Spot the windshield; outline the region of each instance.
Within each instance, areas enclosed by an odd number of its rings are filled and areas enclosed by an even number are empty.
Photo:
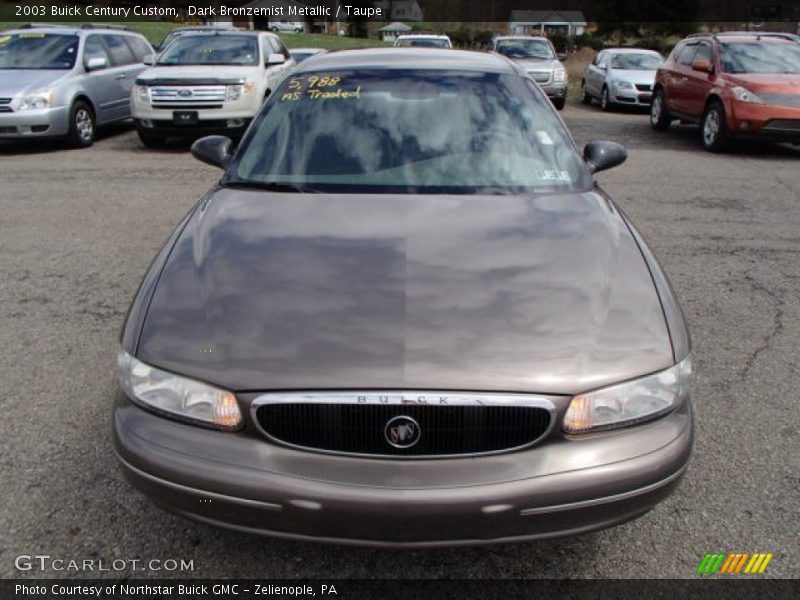
[[[226,181],[228,185],[246,184],[295,191],[336,191],[386,193],[474,193],[495,194],[589,189],[591,179],[562,123],[554,116],[546,98],[531,81],[518,76],[455,71],[360,70],[297,75],[286,79],[252,128]]]
[[[157,64],[166,66],[173,65],[258,65],[258,47],[256,38],[252,36],[234,35],[217,35],[197,34],[179,37],[167,47],[159,57]]]
[[[793,74],[800,74],[800,45],[792,43],[759,42],[749,43],[727,43],[721,44],[721,62],[723,71],[729,73]]]
[[[450,42],[446,39],[440,38],[402,38],[397,41],[397,46],[408,47],[423,47],[446,48],[451,48]]]
[[[27,32],[14,34],[0,34],[0,69],[43,69],[68,70],[74,67],[78,48],[78,36],[66,34],[48,34],[37,32]]]
[[[611,68],[621,70],[657,70],[664,59],[659,55],[644,53],[635,54],[635,53],[614,54],[611,63]]]
[[[552,49],[546,40],[530,39],[520,38],[522,39],[508,39],[498,41],[496,45],[496,52],[512,59],[523,59],[528,58],[535,59],[552,60],[554,57]]]

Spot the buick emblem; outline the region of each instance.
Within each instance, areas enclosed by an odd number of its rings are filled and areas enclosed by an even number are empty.
[[[179,92],[178,90],[178,95],[182,97],[189,97],[193,95],[193,94],[192,90],[180,90]]]
[[[393,447],[403,449],[412,447],[418,443],[421,433],[419,425],[413,418],[406,416],[397,416],[389,420],[386,425],[384,431],[386,441]]]

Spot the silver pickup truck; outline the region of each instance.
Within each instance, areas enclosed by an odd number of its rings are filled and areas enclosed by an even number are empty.
[[[547,38],[527,36],[500,36],[493,39],[492,50],[520,64],[543,90],[558,110],[562,110],[565,106],[568,83],[567,73],[552,44]]]

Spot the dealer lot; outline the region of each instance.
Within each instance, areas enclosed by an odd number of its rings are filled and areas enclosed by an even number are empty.
[[[13,559],[19,554],[48,554],[68,559],[193,559],[195,577],[691,577],[705,552],[774,552],[765,576],[800,577],[800,514],[800,426],[797,416],[800,369],[800,148],[740,144],[724,156],[703,152],[696,127],[664,135],[652,131],[645,115],[624,112],[605,114],[596,109],[569,105],[562,115],[581,145],[590,139],[612,139],[629,147],[628,163],[598,177],[652,245],[671,278],[689,321],[694,339],[696,441],[694,459],[680,489],[651,513],[627,525],[577,538],[509,546],[427,551],[389,551],[325,546],[245,536],[193,523],[162,512],[133,491],[118,473],[110,441],[110,405],[116,384],[113,378],[118,333],[131,298],[152,257],[174,225],[220,174],[190,157],[184,144],[159,152],[144,150],[132,130],[122,127],[103,133],[94,147],[80,151],[52,150],[43,144],[0,144],[1,284],[2,311],[0,465],[5,501],[0,512],[0,576],[64,576],[64,572],[16,572]],[[170,571],[121,572],[104,575],[176,576]]]

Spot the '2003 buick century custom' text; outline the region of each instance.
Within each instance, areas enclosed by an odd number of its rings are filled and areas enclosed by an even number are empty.
[[[121,389],[114,407],[115,444],[123,474],[139,489],[167,509],[204,522],[254,533],[362,544],[398,546],[450,545],[532,539],[581,533],[617,524],[643,514],[675,489],[691,455],[693,428],[689,394],[690,342],[686,324],[667,279],[645,242],[611,199],[593,183],[593,173],[622,163],[626,151],[612,142],[590,142],[581,154],[545,95],[522,69],[502,56],[450,50],[380,49],[336,52],[307,59],[271,96],[234,153],[227,137],[207,136],[193,145],[195,157],[224,169],[222,179],[187,214],[155,259],[135,297],[123,331],[118,366]]]

